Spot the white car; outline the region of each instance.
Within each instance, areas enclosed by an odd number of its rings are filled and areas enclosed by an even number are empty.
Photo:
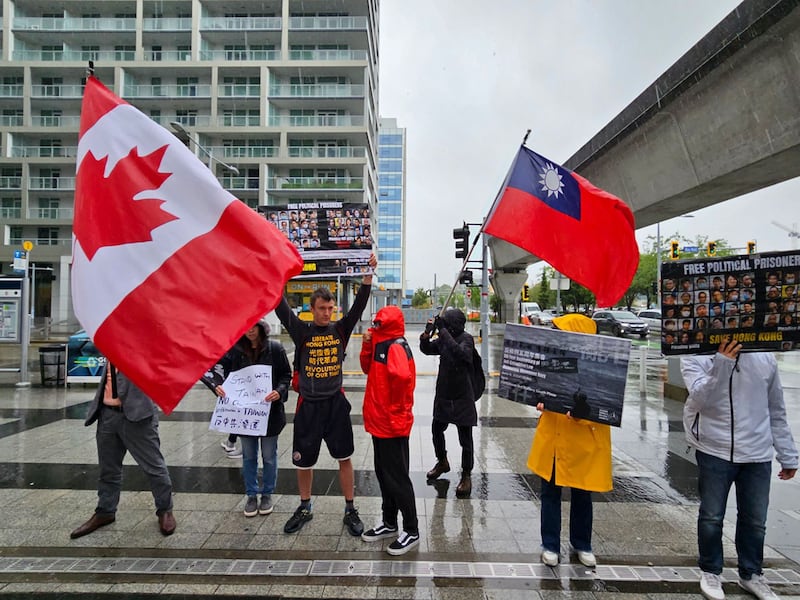
[[[648,324],[650,330],[657,331],[661,331],[661,322],[662,316],[660,310],[656,309],[643,309],[636,315]]]
[[[531,325],[537,325],[550,326],[553,321],[553,315],[543,311],[532,311],[525,314],[529,321]]]

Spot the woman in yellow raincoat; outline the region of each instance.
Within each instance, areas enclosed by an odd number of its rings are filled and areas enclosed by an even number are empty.
[[[527,462],[528,468],[542,478],[541,511],[542,563],[551,566],[557,566],[560,554],[561,505],[561,492],[563,487],[570,487],[570,543],[582,564],[589,567],[596,567],[596,559],[592,551],[591,539],[593,514],[591,492],[604,492],[612,490],[610,426],[546,410],[542,403],[536,407],[542,412],[536,430]],[[553,324],[558,329],[596,334],[596,323],[590,318],[576,314],[570,314],[554,319]]]

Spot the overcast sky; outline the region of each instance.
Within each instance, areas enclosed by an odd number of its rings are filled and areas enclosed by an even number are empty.
[[[397,118],[399,126],[407,129],[407,288],[431,288],[436,274],[438,284],[453,282],[461,262],[455,259],[451,231],[464,221],[478,223],[488,211],[527,129],[532,129],[527,146],[546,157],[562,164],[740,3],[734,0],[558,0],[382,0],[380,10],[380,116]],[[662,237],[678,232],[690,238],[700,235],[727,240],[732,246],[744,247],[749,239],[756,239],[760,251],[791,249],[789,234],[770,223],[777,216],[787,225],[800,220],[797,198],[800,182],[794,180],[695,212],[692,219],[677,218],[661,223]],[[655,236],[655,225],[636,231],[641,245],[648,235]],[[767,202],[774,210],[762,210]]]

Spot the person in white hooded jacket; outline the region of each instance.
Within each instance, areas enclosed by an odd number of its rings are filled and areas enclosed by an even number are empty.
[[[713,600],[725,598],[720,577],[723,567],[722,529],[728,495],[732,484],[736,484],[737,518],[735,540],[740,587],[760,598],[777,598],[762,577],[763,551],[773,457],[776,453],[781,468],[777,476],[783,480],[792,479],[798,467],[798,452],[787,419],[782,387],[775,357],[767,352],[741,353],[742,344],[730,338],[722,342],[714,356],[686,356],[681,358],[681,372],[689,393],[684,409],[683,419],[687,443],[696,449],[700,503],[698,522],[699,566],[702,572],[700,583],[702,595]]]

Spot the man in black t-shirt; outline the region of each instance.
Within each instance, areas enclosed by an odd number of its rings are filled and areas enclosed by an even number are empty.
[[[313,468],[317,461],[323,439],[332,455],[339,462],[339,480],[346,502],[344,522],[352,536],[360,536],[363,531],[363,524],[354,505],[354,476],[351,458],[354,451],[352,424],[350,420],[351,405],[342,391],[342,373],[345,350],[351,334],[367,305],[372,283],[372,273],[363,276],[362,284],[349,311],[337,322],[331,322],[335,300],[328,288],[319,288],[312,293],[310,301],[313,319],[311,323],[301,321],[293,312],[284,298],[276,310],[276,314],[290,335],[295,346],[295,367],[298,371],[299,395],[294,421],[292,461],[296,468],[301,504],[284,526],[285,533],[295,533],[313,518],[311,503]],[[377,257],[371,253],[368,266],[374,271],[377,265]]]

